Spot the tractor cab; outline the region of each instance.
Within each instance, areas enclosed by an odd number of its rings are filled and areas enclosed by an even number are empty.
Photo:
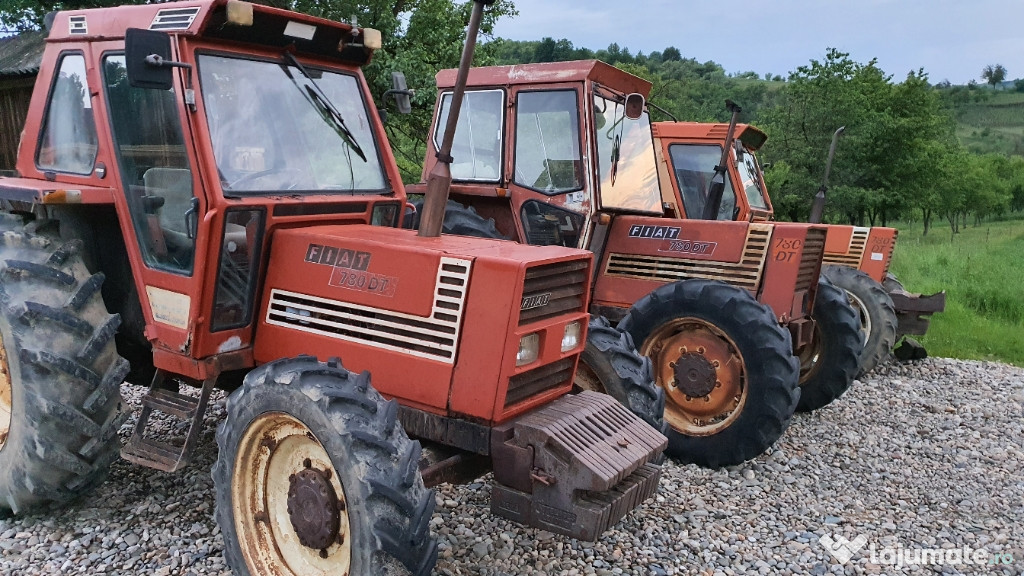
[[[728,124],[719,124],[688,122],[657,122],[652,125],[660,181],[666,210],[681,218],[700,218],[704,207],[704,192],[722,155],[722,148],[727,140]],[[764,184],[761,170],[754,152],[758,150],[767,139],[767,135],[756,127],[737,123],[732,149],[730,153],[719,220],[756,221],[773,221],[773,209]]]

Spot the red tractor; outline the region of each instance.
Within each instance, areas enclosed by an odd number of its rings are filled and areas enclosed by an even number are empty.
[[[73,500],[98,485],[116,458],[172,472],[189,463],[213,388],[228,389],[227,417],[217,430],[216,516],[225,540],[227,565],[237,574],[377,576],[398,567],[419,576],[430,573],[438,550],[428,527],[435,501],[429,486],[494,468],[493,513],[576,538],[592,539],[656,491],[664,437],[609,396],[586,392],[569,395],[586,336],[592,259],[588,252],[397,229],[407,197],[361,69],[382,41],[377,31],[238,0],[196,1],[59,12],[52,21],[14,177],[0,178],[0,375],[0,507],[17,515]],[[151,378],[132,438],[122,449],[117,432],[128,415],[119,390],[124,379]],[[175,442],[153,437],[147,424],[156,411],[188,422],[187,435]],[[628,382],[650,377],[650,365],[619,353],[613,376]],[[469,37],[474,38],[486,0],[475,3]],[[620,350],[624,340],[605,337],[602,344]]]
[[[818,278],[825,242],[825,227],[811,225],[687,220],[663,200],[646,102],[650,83],[599,61],[584,61],[472,68],[451,154],[453,185],[444,218],[445,233],[512,239],[525,244],[587,248],[594,253],[597,265],[592,284],[591,313],[615,321],[654,362],[657,381],[667,395],[665,419],[671,426],[668,454],[707,466],[734,464],[759,455],[782,435],[795,408],[810,410],[824,406],[842,394],[853,380],[862,343],[855,315],[842,292]],[[439,97],[423,177],[433,173],[447,155],[440,146],[457,85],[455,69],[437,74]],[[409,186],[409,193],[424,192],[426,186]]]
[[[861,227],[827,224],[823,275],[846,291],[859,316],[866,343],[860,359],[860,374],[868,372],[888,357],[894,344],[905,335],[921,335],[927,331],[929,315],[945,309],[945,292],[924,296],[907,292],[889,270],[898,230],[884,227]],[[693,171],[710,172],[714,165],[706,160],[725,145],[728,124],[684,122],[660,122],[653,125],[665,203],[671,204],[681,214],[690,213],[693,195],[688,179]],[[727,186],[727,203],[733,207],[733,219],[752,222],[771,221],[775,215],[755,153],[767,141],[767,134],[753,126],[738,124],[733,150],[728,156],[729,182],[739,184]],[[822,205],[812,211],[812,222],[820,222],[829,170],[837,139],[842,130],[838,130],[833,140],[825,176],[816,204]]]

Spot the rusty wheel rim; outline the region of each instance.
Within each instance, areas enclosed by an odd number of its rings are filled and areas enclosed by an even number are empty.
[[[819,326],[815,324],[813,331],[812,341],[800,351],[798,358],[800,364],[799,385],[803,386],[815,376],[821,370],[821,334]]]
[[[9,435],[12,421],[13,401],[13,388],[11,380],[6,351],[3,342],[2,337],[0,337],[0,451],[5,445]]]
[[[344,491],[328,454],[312,432],[301,422],[284,412],[263,413],[251,422],[240,442],[233,472],[232,503],[239,546],[251,574],[271,574],[277,576],[323,576],[349,573],[351,569],[351,544],[349,519]],[[322,527],[318,532],[311,528],[314,524]],[[319,522],[328,516],[331,522]]]
[[[867,343],[870,337],[872,326],[871,318],[866,305],[861,299],[852,292],[844,290],[850,303],[857,313],[860,321],[860,330],[862,334],[864,343]]]
[[[642,354],[651,358],[655,368],[657,382],[666,392],[665,418],[674,430],[689,436],[709,436],[729,427],[742,412],[748,394],[747,373],[742,355],[733,340],[716,326],[702,319],[690,317],[675,319],[662,325],[646,339],[641,349]]]

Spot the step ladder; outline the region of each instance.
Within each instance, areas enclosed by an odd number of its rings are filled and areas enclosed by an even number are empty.
[[[122,458],[133,463],[167,472],[174,472],[186,466],[190,461],[202,427],[207,404],[217,378],[211,377],[204,381],[198,398],[179,393],[164,386],[165,372],[158,370],[148,391],[141,399],[142,409],[131,438],[120,452]],[[155,410],[191,422],[184,442],[181,446],[168,442],[149,438],[145,435],[147,423]]]

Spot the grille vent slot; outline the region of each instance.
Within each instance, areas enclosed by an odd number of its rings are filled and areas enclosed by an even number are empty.
[[[361,305],[276,289],[272,290],[266,319],[267,323],[421,357],[454,363],[457,350],[472,261],[453,258],[441,258],[434,289],[434,301],[430,316],[422,317]]]
[[[870,229],[866,227],[856,227],[853,231],[848,249],[845,254],[829,253],[824,253],[823,264],[833,264],[850,267],[858,268],[861,262],[866,245]]]
[[[584,293],[587,269],[587,260],[574,260],[532,267],[526,271],[523,292],[523,306],[529,308],[520,311],[519,326],[576,311],[583,311],[586,299]],[[540,301],[547,303],[530,307]]]
[[[541,392],[558,387],[571,381],[573,377],[573,368],[575,357],[569,357],[553,363],[538,367],[513,377],[510,379],[504,406],[508,408],[521,401],[534,396]]]
[[[824,250],[826,231],[822,229],[808,229],[806,238],[803,249],[795,287],[795,290],[805,290],[816,284],[820,273],[820,263]]]
[[[673,282],[685,279],[700,278],[723,281],[746,289],[755,294],[761,282],[765,259],[768,250],[772,228],[771,224],[751,224],[748,229],[748,233],[740,262],[736,263],[718,262],[703,260],[668,257],[619,254],[610,254],[606,273],[611,275],[667,282]]]
[[[164,9],[159,11],[150,26],[149,30],[184,30],[189,28],[200,11],[200,7],[193,7],[169,9]]]

